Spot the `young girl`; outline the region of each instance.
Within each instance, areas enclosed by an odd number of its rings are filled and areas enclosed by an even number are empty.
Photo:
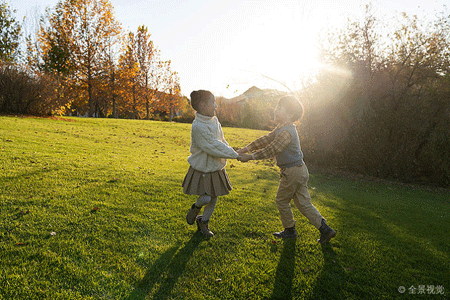
[[[299,101],[293,96],[285,96],[280,99],[275,110],[275,120],[278,125],[271,133],[256,140],[244,148],[237,151],[241,156],[238,160],[245,162],[254,159],[266,159],[275,156],[277,163],[281,170],[280,175],[280,180],[276,198],[276,202],[282,223],[285,229],[283,231],[274,233],[274,237],[285,238],[294,238],[298,236],[295,227],[295,221],[291,210],[290,201],[294,198],[294,203],[300,211],[319,231],[321,235],[318,242],[322,244],[326,243],[337,234],[332,228],[328,226],[325,220],[311,202],[311,198],[308,191],[307,184],[309,176],[308,170],[303,160],[303,154],[300,146],[298,134],[294,122],[300,119],[303,115],[303,107]],[[250,155],[243,153],[257,151]]]
[[[209,237],[214,235],[209,229],[208,222],[214,210],[217,201],[217,197],[228,194],[232,187],[224,167],[226,166],[226,159],[236,159],[239,155],[228,144],[225,139],[221,126],[215,114],[216,105],[214,96],[211,92],[203,90],[191,92],[191,105],[196,112],[196,116],[192,124],[191,133],[191,145],[190,149],[191,155],[187,158],[190,166],[182,184],[183,192],[190,195],[199,195],[197,201],[193,203],[186,217],[187,223],[191,225],[196,222],[199,229],[204,236]],[[203,215],[197,216],[204,205]]]

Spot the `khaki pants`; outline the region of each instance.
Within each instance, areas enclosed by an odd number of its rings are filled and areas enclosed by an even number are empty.
[[[290,201],[293,199],[296,206],[305,217],[318,229],[320,228],[322,219],[323,218],[317,209],[312,205],[310,195],[308,191],[307,184],[309,177],[309,173],[305,163],[304,165],[281,169],[279,186],[276,198],[276,202],[282,223],[285,228],[289,228],[294,226],[295,222],[291,208]]]

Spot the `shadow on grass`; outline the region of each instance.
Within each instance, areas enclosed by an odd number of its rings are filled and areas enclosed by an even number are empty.
[[[345,285],[346,276],[344,270],[344,269],[336,258],[337,255],[334,250],[332,244],[329,243],[321,246],[324,262],[320,275],[316,279],[314,288],[309,299],[328,299],[332,300],[337,299],[341,299],[342,295],[342,289]]]
[[[287,239],[283,241],[283,247],[277,269],[273,292],[270,299],[276,300],[277,299],[284,300],[288,299],[292,299],[292,287],[293,279],[295,275],[295,251],[296,239]]]
[[[198,246],[205,239],[197,231],[186,244],[185,243],[183,248],[179,249],[181,245],[177,244],[169,249],[158,258],[147,272],[141,281],[136,287],[130,296],[125,299],[132,300],[143,300],[153,289],[156,286],[152,299],[168,299],[178,279],[183,273],[190,258]]]
[[[417,287],[425,282],[448,282],[448,239],[442,239],[444,224],[449,221],[445,217],[448,210],[434,195],[424,196],[424,194],[413,189],[407,190],[399,186],[374,183],[356,180],[352,181],[335,177],[315,177],[316,194],[322,194],[321,205],[335,212],[334,220],[331,224],[338,232],[338,243],[341,247],[335,255],[333,249],[322,248],[324,263],[322,270],[316,280],[310,299],[339,299],[358,298],[362,299],[377,298],[391,299],[405,296],[398,292],[399,287],[405,285]],[[429,208],[434,206],[434,211]]]

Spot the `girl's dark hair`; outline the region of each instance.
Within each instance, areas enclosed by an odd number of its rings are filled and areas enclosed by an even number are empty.
[[[292,114],[292,118],[290,121],[294,122],[298,120],[302,119],[304,112],[304,108],[302,104],[296,97],[292,96],[284,96],[278,100],[278,105],[283,107],[289,112]]]
[[[205,90],[197,90],[199,91],[195,91],[191,92],[190,96],[191,100],[190,103],[194,110],[198,111],[201,103],[205,103],[210,99],[214,100],[215,98],[213,94],[209,91]]]

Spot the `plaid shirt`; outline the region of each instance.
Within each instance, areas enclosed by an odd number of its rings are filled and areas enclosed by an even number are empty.
[[[282,130],[278,135],[274,132],[283,125],[278,125],[273,131],[268,134],[264,136],[259,138],[250,144],[246,146],[249,152],[255,152],[251,154],[255,160],[268,159],[273,157],[282,152],[286,146],[290,143],[292,138],[291,134],[287,130]]]

